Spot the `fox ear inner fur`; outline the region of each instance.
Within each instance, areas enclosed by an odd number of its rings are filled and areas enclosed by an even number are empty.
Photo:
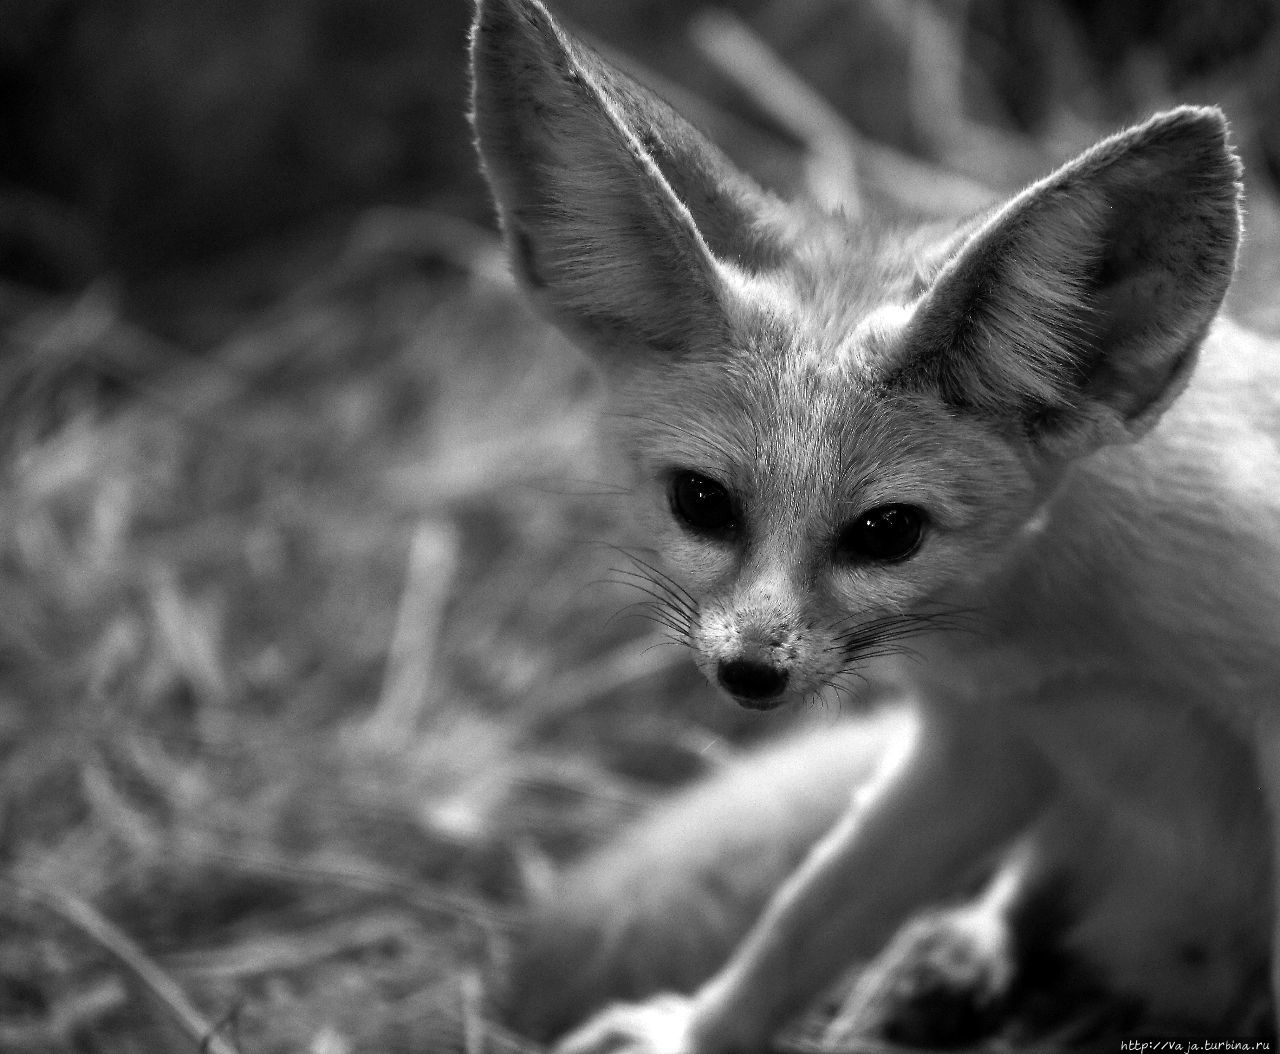
[[[697,131],[652,94],[603,62],[589,49],[563,32],[537,0],[480,0],[472,42],[473,116],[483,167],[492,186],[515,272],[544,313],[592,350],[606,356],[669,349],[723,340],[723,260],[744,269],[769,265],[781,252],[769,216],[781,206],[743,176]]]
[[[1150,427],[1187,382],[1202,339],[1225,294],[1233,272],[1240,233],[1240,167],[1226,140],[1226,122],[1219,109],[1182,107],[1104,141],[1002,207],[964,243],[922,299],[891,374],[895,382],[939,393],[952,408],[993,418],[1007,430],[1021,432],[1045,453],[1075,456],[1101,444],[1136,438]]]

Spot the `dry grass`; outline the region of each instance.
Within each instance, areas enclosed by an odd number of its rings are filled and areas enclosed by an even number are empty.
[[[4,723],[0,983],[0,1049],[156,1050],[166,1028],[193,1050],[204,1032],[240,1051],[479,1049],[486,981],[500,952],[506,910],[531,872],[619,820],[645,795],[601,760],[646,745],[657,755],[647,767],[687,772],[696,763],[690,747],[665,744],[642,703],[649,693],[678,699],[693,682],[645,624],[607,618],[626,603],[607,583],[610,502],[590,440],[583,368],[493,275],[493,236],[474,231],[466,271],[441,258],[437,245],[381,244],[362,223],[316,275],[198,357],[127,323],[110,288],[24,303],[7,328],[4,492],[0,533]],[[712,708],[695,706],[684,720],[691,737]],[[456,228],[422,213],[412,217],[426,231]],[[565,743],[591,741],[594,757],[573,756]]]
[[[506,280],[493,234],[438,210],[373,210],[288,239],[261,238],[212,266],[146,282],[103,279],[53,292],[0,283],[0,1051],[24,1052],[495,1052],[529,1050],[488,1018],[513,910],[558,861],[613,829],[664,785],[692,777],[765,727],[718,704],[650,622],[625,616],[637,597],[611,575],[623,526],[609,470],[592,439],[592,387],[578,358],[529,314]],[[1059,110],[1041,140],[1004,132],[968,137],[951,101],[973,65],[951,22],[919,3],[868,6],[906,42],[918,90],[902,103],[919,118],[890,150],[851,137],[808,168],[774,143],[773,174],[821,180],[850,163],[885,197],[914,179],[955,202],[981,183],[1007,184],[1094,130],[1104,113]],[[754,24],[833,98],[829,40],[803,37],[821,3],[790,24],[770,5]],[[1231,96],[1252,149],[1262,62],[1187,97]],[[733,81],[735,22],[702,21],[702,48]],[[711,124],[758,136],[710,90],[697,96]],[[1254,258],[1271,260],[1272,211],[1258,194]],[[904,152],[914,146],[952,171],[945,185]],[[851,115],[839,99],[821,127],[828,133]],[[1244,280],[1269,289],[1275,273],[1254,268]]]

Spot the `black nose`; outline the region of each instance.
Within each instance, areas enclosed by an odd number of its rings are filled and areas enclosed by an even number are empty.
[[[766,663],[745,659],[735,659],[719,663],[717,674],[720,684],[740,701],[749,706],[774,699],[784,690],[788,679],[787,671]],[[761,706],[752,708],[768,708]]]

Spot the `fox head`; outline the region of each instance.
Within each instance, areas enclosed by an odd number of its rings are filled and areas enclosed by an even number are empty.
[[[691,647],[704,674],[743,705],[765,709],[831,685],[929,622],[949,596],[965,595],[1001,566],[1071,463],[1105,446],[1141,438],[1183,388],[1231,278],[1239,236],[1239,168],[1218,109],[1176,108],[1101,143],[996,209],[951,227],[911,230],[782,202],[759,188],[673,110],[558,27],[539,0],[480,0],[473,39],[474,125],[515,273],[539,308],[596,359],[605,378],[619,440],[633,468],[635,494],[662,565],[651,570],[670,625]]]

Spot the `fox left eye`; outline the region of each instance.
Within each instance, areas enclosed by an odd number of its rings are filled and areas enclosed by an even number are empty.
[[[837,557],[847,561],[865,561],[881,563],[897,562],[912,556],[921,545],[927,516],[922,510],[912,505],[895,503],[875,507],[863,513],[842,531],[836,545]]]
[[[689,529],[698,534],[711,536],[729,534],[736,528],[737,517],[734,502],[726,487],[713,479],[688,470],[680,470],[672,476],[669,486],[669,500],[674,515]]]

